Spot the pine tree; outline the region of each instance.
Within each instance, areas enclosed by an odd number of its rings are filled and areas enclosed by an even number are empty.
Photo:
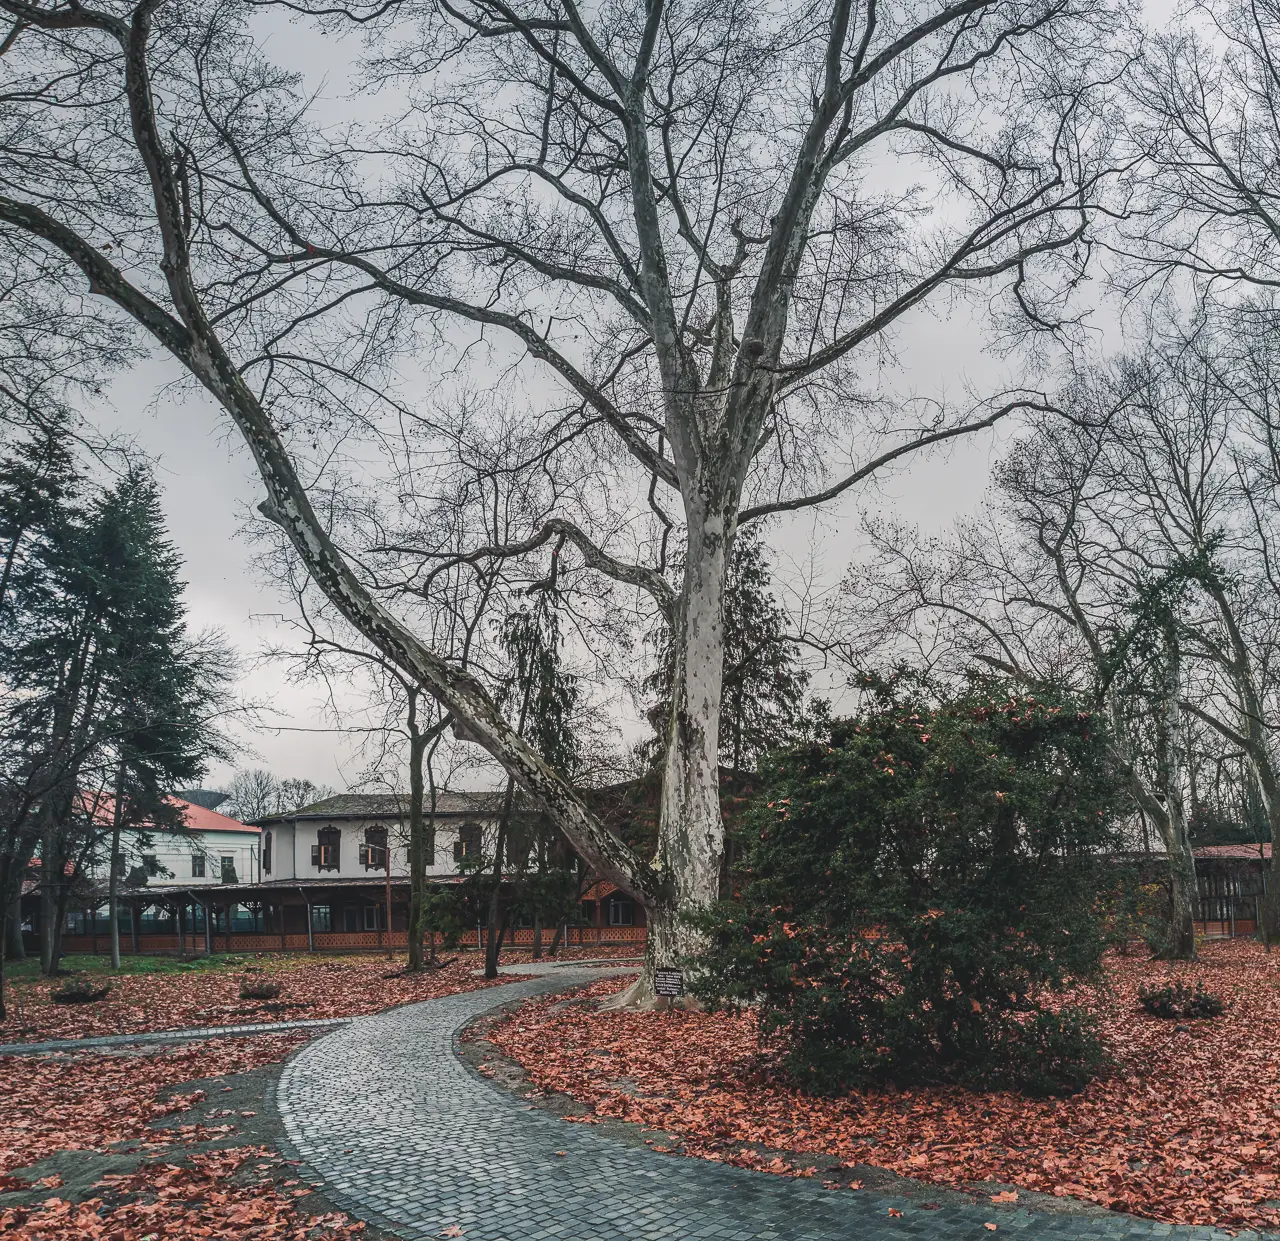
[[[546,589],[532,604],[512,612],[503,623],[500,641],[513,666],[506,704],[514,708],[515,726],[546,760],[573,778],[579,765],[579,749],[571,721],[581,693],[578,679],[565,669],[554,592]],[[513,914],[528,911],[534,919],[536,940],[544,918],[566,914],[571,898],[573,856],[540,815],[533,819],[517,798],[514,781],[508,780],[495,840],[487,905],[486,977],[496,977],[501,942]],[[504,906],[504,867],[509,868],[508,882],[511,898]],[[481,881],[478,870],[473,877],[472,888]]]
[[[762,535],[750,526],[736,534],[727,578],[723,614],[725,662],[720,720],[720,761],[736,774],[753,769],[761,754],[794,742],[809,679],[794,642],[787,640],[787,616],[770,591],[771,567]],[[669,730],[673,657],[669,631],[664,625],[655,636],[658,664],[641,689],[654,697],[648,713],[655,737],[641,748],[641,755],[656,766]]]
[[[158,489],[149,470],[134,468],[100,499],[93,514],[99,584],[104,601],[106,660],[105,698],[114,717],[112,753],[114,770],[109,912],[113,965],[119,967],[119,890],[122,871],[121,831],[146,824],[180,830],[184,825],[179,808],[169,800],[169,790],[199,777],[220,743],[209,722],[209,708],[222,686],[217,663],[202,662],[187,633],[180,556],[166,534]]]
[[[20,888],[40,839],[40,809],[51,783],[57,783],[57,763],[51,761],[47,715],[33,703],[33,696],[14,674],[28,643],[47,626],[53,614],[56,595],[49,568],[58,557],[58,547],[67,544],[78,480],[65,426],[55,421],[14,444],[0,463],[0,658],[0,693],[5,698],[0,716],[0,908],[5,930],[0,939],[0,1019],[4,1017],[3,959],[25,957],[18,914]]]

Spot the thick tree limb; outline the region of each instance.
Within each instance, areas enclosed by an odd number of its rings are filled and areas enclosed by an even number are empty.
[[[544,545],[554,537],[562,537],[573,543],[580,551],[587,566],[601,572],[617,581],[644,589],[653,597],[669,620],[674,614],[676,600],[669,583],[657,572],[644,566],[618,560],[604,552],[576,525],[564,519],[554,518],[545,522],[541,528],[527,539],[509,544],[484,546],[462,554],[440,554],[413,547],[388,546],[377,550],[406,552],[441,559],[441,563],[428,574],[423,590],[437,576],[460,564],[474,564],[486,559],[509,558],[526,554]]]
[[[370,643],[431,693],[550,815],[591,867],[648,906],[662,902],[666,880],[598,821],[579,796],[504,719],[478,680],[443,661],[374,599],[343,558],[318,519],[276,429],[213,334],[191,330],[129,283],[107,258],[64,225],[37,208],[0,196],[0,220],[52,244],[86,273],[94,290],[109,297],[180,360],[232,417],[253,454],[268,495],[262,510],[284,531],[323,593]]]

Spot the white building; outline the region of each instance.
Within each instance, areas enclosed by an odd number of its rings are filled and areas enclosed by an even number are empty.
[[[392,878],[408,878],[408,797],[400,794],[340,794],[286,815],[277,815],[259,820],[255,827],[261,830],[261,882],[277,883],[289,880],[367,880],[385,874],[387,846],[391,847],[390,866]],[[433,877],[457,876],[463,858],[480,851],[495,829],[504,799],[501,792],[440,792],[437,797],[434,821],[434,843],[426,872]]]
[[[157,827],[127,828],[122,832],[122,864],[125,873],[137,879],[145,872],[148,888],[196,887],[232,883],[258,882],[261,878],[261,829],[173,795],[167,801],[181,810],[186,827],[180,831]],[[105,853],[89,869],[90,877],[105,885],[108,862]],[[96,814],[109,826],[111,810],[109,799],[103,801]]]

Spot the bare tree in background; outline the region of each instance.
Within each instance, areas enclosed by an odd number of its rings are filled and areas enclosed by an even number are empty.
[[[1167,29],[1149,34],[1133,71],[1125,77],[1130,92],[1129,131],[1138,159],[1131,168],[1134,195],[1117,246],[1133,263],[1123,278],[1131,291],[1146,283],[1189,285],[1200,297],[1230,297],[1264,290],[1269,297],[1280,282],[1280,10],[1278,0],[1221,0],[1187,6]]]
[[[960,293],[1007,294],[1010,330],[1057,327],[1088,252],[1089,226],[1112,162],[1107,97],[1122,16],[1103,0],[912,0],[889,11],[870,0],[758,8],[706,1],[580,11],[573,2],[469,0],[322,11],[331,30],[354,20],[374,35],[366,101],[383,99],[383,116],[358,131],[317,132],[295,83],[265,61],[238,11],[212,2],[168,8],[157,0],[89,6],[0,0],[13,23],[0,64],[0,234],[11,269],[54,307],[130,317],[226,409],[254,454],[267,494],[263,511],[283,529],[317,586],[358,633],[427,693],[527,791],[595,870],[648,908],[648,969],[627,999],[649,1003],[653,967],[678,965],[699,943],[680,915],[717,896],[723,837],[717,773],[726,566],[738,526],[833,501],[886,465],[1045,401],[1021,390],[921,419],[888,404],[867,371],[906,315]],[[404,592],[447,567],[526,560],[551,546],[550,575],[612,578],[670,621],[677,653],[656,859],[641,858],[604,828],[569,784],[505,719],[479,669],[463,669],[415,630],[368,570],[399,571]],[[538,521],[505,543],[474,542],[480,523],[463,524],[451,546],[421,541],[408,520],[364,544],[325,472],[328,447],[361,434],[375,447],[430,416],[395,392],[393,367],[411,362],[448,379],[455,416],[441,442],[463,444],[474,382],[500,386],[525,433],[508,468],[541,478]],[[673,539],[685,554],[677,585],[666,576]],[[413,496],[432,493],[431,471],[415,479]]]
[[[228,800],[219,807],[219,812],[246,822],[253,822],[269,816],[292,813],[332,795],[335,790],[315,784],[307,778],[288,777],[281,778],[262,768],[237,770],[227,788]]]
[[[1080,382],[1060,399],[1077,420],[1044,419],[1018,441],[996,471],[996,500],[976,518],[962,523],[950,539],[925,539],[901,524],[877,522],[869,527],[876,553],[867,591],[846,610],[846,659],[854,663],[903,649],[903,636],[916,647],[913,656],[954,676],[979,664],[1026,684],[1065,684],[1096,703],[1106,719],[1113,751],[1144,821],[1154,825],[1169,860],[1169,931],[1159,951],[1170,959],[1194,959],[1197,886],[1184,795],[1186,776],[1182,704],[1186,688],[1177,618],[1165,592],[1150,590],[1151,565],[1131,540],[1144,528],[1117,520],[1118,476],[1131,467],[1115,435],[1132,379],[1123,373]]]

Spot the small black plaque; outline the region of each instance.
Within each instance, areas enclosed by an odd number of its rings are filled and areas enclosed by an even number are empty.
[[[654,990],[656,995],[663,997],[678,997],[684,995],[682,971],[677,969],[659,969],[654,970]]]

